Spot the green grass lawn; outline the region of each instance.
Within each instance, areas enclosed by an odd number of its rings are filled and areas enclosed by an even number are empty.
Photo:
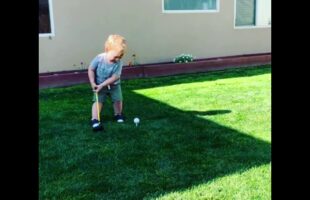
[[[39,135],[39,199],[135,199],[158,199],[162,200],[183,199],[205,200],[226,199],[271,199],[271,65],[256,67],[244,68],[204,73],[145,79],[123,80],[122,85],[124,100],[124,111],[127,121],[122,125],[113,121],[113,106],[109,101],[101,114],[106,132],[93,133],[89,124],[92,92],[88,84],[65,88],[40,90],[39,97]],[[132,119],[137,116],[142,122],[136,128]]]

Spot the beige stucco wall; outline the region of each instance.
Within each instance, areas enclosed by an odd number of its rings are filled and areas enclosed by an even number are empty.
[[[162,12],[162,0],[62,0],[52,0],[53,12],[55,28],[55,36],[51,38],[45,37],[39,37],[39,72],[72,70],[79,69],[81,60],[88,64],[94,56],[101,52],[103,48],[103,43],[109,34],[114,33],[123,35],[127,40],[129,49],[123,60],[126,65],[134,52],[137,56],[137,60],[140,64],[159,62],[170,61],[177,55],[183,53],[188,53],[192,54],[197,58],[205,58],[234,55],[271,52],[271,28],[234,29],[234,0],[220,0],[220,11],[216,13],[166,14]]]

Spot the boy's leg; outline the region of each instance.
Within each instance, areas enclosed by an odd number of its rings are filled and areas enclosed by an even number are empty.
[[[98,118],[97,102],[94,102],[92,106],[92,115],[91,124],[93,131],[99,131],[103,129],[103,127]],[[99,110],[99,114],[102,108],[102,103],[98,103]]]
[[[113,103],[115,119],[118,122],[124,122],[124,117],[122,113],[123,107],[123,101],[121,86],[119,85],[112,87],[111,92],[111,96]]]
[[[103,104],[105,101],[107,97],[107,95],[105,91],[100,91],[98,94],[98,99],[99,111],[101,114],[102,107],[103,109]],[[93,102],[94,102],[92,106],[92,120],[95,119],[99,120],[98,119],[97,104],[97,100],[95,94],[94,94],[93,98]]]
[[[93,102],[94,102],[92,106],[92,117],[91,122],[93,130],[94,131],[98,131],[103,129],[102,123],[100,123],[98,118],[98,114],[97,101],[96,96],[94,93]],[[98,102],[99,112],[100,114],[103,107],[103,103],[106,97],[106,94],[103,92],[99,92],[98,95]]]
[[[124,122],[124,117],[122,113],[122,101],[116,101],[113,103],[114,109],[114,117],[116,121],[120,123]]]
[[[122,101],[115,101],[113,105],[114,109],[114,115],[118,115],[122,114],[122,105],[123,107]]]
[[[99,120],[98,119],[97,104],[95,101],[92,106],[92,120],[95,119]],[[99,104],[99,108],[100,114],[103,106],[103,105],[100,101],[99,103],[98,106]]]

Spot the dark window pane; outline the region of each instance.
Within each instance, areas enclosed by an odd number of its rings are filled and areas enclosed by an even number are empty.
[[[167,10],[216,10],[216,0],[165,0],[164,3],[164,9]]]
[[[39,0],[39,33],[51,33],[51,27],[50,18],[49,5],[48,0]]]
[[[256,0],[237,0],[236,3],[236,26],[244,26],[255,25],[255,10]]]

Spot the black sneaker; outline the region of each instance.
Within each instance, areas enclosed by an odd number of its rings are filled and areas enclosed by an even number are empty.
[[[118,114],[114,116],[114,117],[116,121],[116,122],[121,123],[125,122],[124,121],[124,116],[122,114]]]
[[[95,119],[91,120],[91,122],[93,131],[98,131],[103,130],[103,126],[102,125],[97,119]]]

